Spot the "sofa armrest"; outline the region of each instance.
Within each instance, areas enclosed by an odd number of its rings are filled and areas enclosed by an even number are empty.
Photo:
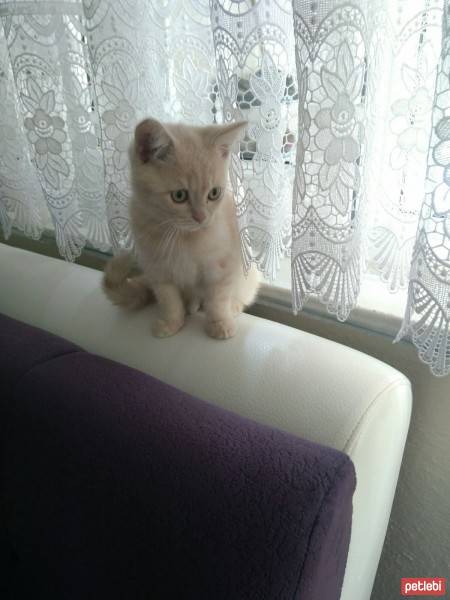
[[[402,374],[380,361],[349,348],[301,331],[249,315],[239,316],[239,330],[236,337],[225,342],[208,339],[204,333],[202,314],[194,316],[175,337],[164,340],[151,338],[150,328],[155,312],[153,307],[134,314],[124,313],[109,303],[100,290],[101,274],[94,270],[37,255],[0,244],[0,277],[3,287],[0,297],[0,311],[60,335],[90,351],[137,368],[192,394],[235,412],[294,434],[347,452],[355,465],[358,482],[354,498],[352,537],[341,600],[369,600],[390,514],[411,413],[411,390],[409,382]]]
[[[7,598],[141,598],[209,600],[279,598],[309,600],[339,600],[350,536],[352,503],[355,480],[353,465],[345,454],[254,422],[193,397],[141,372],[61,343],[59,352],[42,360],[42,347],[56,347],[58,340],[47,333],[0,315],[0,356],[10,352],[16,376],[11,383],[9,396],[2,395],[0,405],[8,404],[6,428],[0,440],[2,465],[0,518],[5,530],[9,553]],[[29,358],[35,349],[38,357],[32,365],[21,356],[20,348]]]

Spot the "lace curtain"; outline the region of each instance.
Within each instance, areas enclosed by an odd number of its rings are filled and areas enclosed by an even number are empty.
[[[246,135],[231,157],[230,178],[235,194],[245,267],[254,261],[269,280],[275,279],[282,259],[291,256],[293,309],[297,312],[313,294],[340,320],[345,320],[356,303],[363,273],[376,273],[391,292],[408,287],[407,313],[399,336],[410,335],[421,357],[437,376],[450,371],[450,7],[445,0],[175,0],[0,0],[0,221],[6,238],[14,227],[37,239],[45,229],[53,229],[61,255],[73,261],[86,245],[105,251],[132,247],[127,208],[130,193],[127,152],[135,124],[145,116],[197,124],[248,120]]]

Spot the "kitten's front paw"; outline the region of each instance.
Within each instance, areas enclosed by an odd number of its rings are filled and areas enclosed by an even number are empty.
[[[227,339],[234,336],[236,332],[237,328],[236,323],[234,319],[226,319],[218,321],[207,322],[206,327],[206,331],[209,336],[216,339]]]
[[[184,323],[182,320],[177,320],[169,321],[161,319],[157,319],[153,324],[152,328],[152,332],[155,337],[163,338],[171,336],[177,333],[182,327]]]

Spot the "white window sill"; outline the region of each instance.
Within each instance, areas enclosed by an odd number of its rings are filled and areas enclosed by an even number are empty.
[[[346,323],[373,332],[382,334],[395,338],[400,328],[406,304],[407,294],[406,289],[392,294],[383,282],[375,275],[366,274],[363,278],[361,289],[357,305],[351,313]],[[257,301],[261,305],[292,312],[290,260],[285,258],[282,262],[277,279],[274,283],[263,283]],[[335,316],[330,314],[324,305],[315,298],[310,298],[303,309],[306,313],[318,317],[336,320]],[[301,312],[298,317],[301,319]]]

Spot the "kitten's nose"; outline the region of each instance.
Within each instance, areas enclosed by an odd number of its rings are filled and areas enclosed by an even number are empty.
[[[206,215],[204,212],[200,211],[193,211],[192,214],[193,219],[199,223],[201,223],[206,219]]]

